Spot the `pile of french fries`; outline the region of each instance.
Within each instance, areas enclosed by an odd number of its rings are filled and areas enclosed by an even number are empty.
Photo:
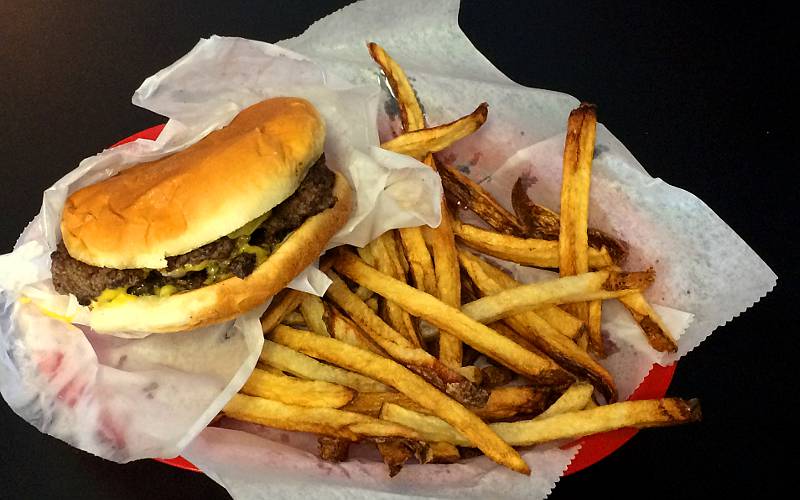
[[[386,149],[415,157],[440,173],[446,196],[441,201],[442,221],[438,228],[416,227],[388,231],[362,248],[336,248],[322,258],[321,267],[333,282],[323,298],[288,289],[278,294],[262,318],[265,342],[257,370],[224,409],[225,416],[281,429],[318,434],[320,458],[332,461],[346,461],[351,442],[374,442],[393,476],[412,458],[422,463],[452,463],[478,452],[515,471],[528,475],[531,471],[516,448],[629,427],[641,428],[689,423],[701,418],[698,401],[673,398],[618,402],[614,378],[597,360],[605,356],[601,321],[603,300],[618,299],[631,313],[654,350],[675,352],[677,346],[669,331],[641,293],[656,279],[653,271],[625,272],[620,267],[627,253],[628,244],[588,226],[589,192],[596,123],[595,107],[583,103],[569,115],[564,157],[560,215],[531,201],[520,178],[512,192],[512,214],[480,186],[433,155],[480,128],[487,118],[487,104],[482,104],[472,113],[445,125],[429,127],[403,69],[377,44],[369,43],[369,52],[384,74],[399,104],[403,133],[381,145]],[[559,270],[558,279],[523,285],[480,254],[524,265]],[[465,208],[475,212],[490,229],[464,223],[456,215]]]

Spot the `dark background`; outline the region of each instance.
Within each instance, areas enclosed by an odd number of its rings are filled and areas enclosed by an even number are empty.
[[[797,113],[789,76],[797,61],[789,49],[788,13],[757,7],[679,5],[621,6],[557,2],[465,2],[461,9],[460,25],[479,50],[506,74],[521,84],[566,92],[600,105],[600,118],[653,175],[697,194],[740,234],[780,277],[778,288],[751,310],[724,327],[681,361],[669,394],[702,399],[705,421],[694,426],[641,432],[618,452],[581,473],[561,480],[551,499],[613,494],[619,497],[694,498],[729,492],[738,498],[777,490],[788,466],[797,465],[790,414],[797,390],[788,368],[796,364],[796,330],[788,315],[797,252],[794,244],[796,144],[790,142],[788,120]],[[130,98],[143,79],[184,55],[202,36],[233,35],[273,42],[302,32],[310,23],[348,3],[328,1],[216,2],[201,6],[196,2],[36,2],[0,0],[0,159],[0,253],[7,252],[28,220],[39,211],[42,191],[83,159],[132,133],[164,121],[160,117],[131,105]],[[0,498],[227,498],[224,490],[203,475],[181,471],[149,460],[121,466],[99,459],[40,434],[0,402]]]

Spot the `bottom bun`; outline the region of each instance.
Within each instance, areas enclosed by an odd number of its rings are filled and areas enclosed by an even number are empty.
[[[317,259],[330,239],[345,224],[351,211],[352,195],[349,185],[341,174],[337,173],[333,193],[337,200],[334,206],[308,219],[288,237],[272,255],[244,279],[233,277],[212,285],[166,297],[149,296],[132,298],[122,303],[97,306],[93,308],[89,327],[98,332],[136,332],[169,333],[189,330],[229,320],[263,303],[282,289],[303,270]]]

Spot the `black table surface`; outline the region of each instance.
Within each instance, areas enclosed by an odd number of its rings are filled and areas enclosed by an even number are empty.
[[[681,361],[669,392],[676,396],[701,398],[705,420],[697,425],[642,432],[612,456],[578,474],[561,480],[551,498],[572,498],[586,494],[690,498],[728,492],[740,498],[775,490],[795,460],[790,413],[795,393],[788,367],[796,365],[796,332],[789,320],[790,284],[797,277],[795,233],[797,187],[793,183],[798,156],[789,137],[788,119],[795,114],[789,76],[797,58],[791,53],[788,16],[760,5],[747,7],[688,5],[613,6],[563,2],[463,2],[460,25],[479,50],[509,77],[525,85],[562,91],[599,105],[601,119],[653,175],[698,195],[750,244],[780,277],[778,288],[753,308],[723,327]],[[132,105],[129,99],[142,80],[186,53],[200,38],[219,33],[272,42],[301,33],[310,23],[348,3],[331,1],[217,2],[35,2],[0,0],[0,108],[4,122],[0,131],[0,252],[7,252],[28,220],[39,211],[42,191],[82,159],[133,133],[164,121],[161,117]],[[204,476],[147,460],[121,465],[99,459],[42,434],[17,417],[3,401],[0,412],[0,498],[228,498],[224,489]]]

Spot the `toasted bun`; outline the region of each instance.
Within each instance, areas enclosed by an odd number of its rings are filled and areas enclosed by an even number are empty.
[[[325,135],[324,122],[310,102],[296,98],[275,98],[260,102],[244,110],[227,126],[211,133],[189,148],[164,158],[132,167],[108,179],[76,191],[66,200],[61,223],[63,240],[70,255],[88,264],[119,269],[134,268],[160,269],[167,265],[165,257],[183,254],[226,235],[278,205],[296,190],[310,167],[322,154]]]
[[[188,330],[228,320],[259,305],[282,289],[299,273],[319,257],[328,241],[346,222],[350,213],[352,202],[351,190],[346,180],[337,172],[333,192],[337,200],[334,206],[308,219],[263,263],[244,279],[230,278],[215,284],[163,298],[151,296],[133,298],[121,304],[95,306],[92,311],[90,326],[97,332],[112,332],[119,331],[165,333]]]

